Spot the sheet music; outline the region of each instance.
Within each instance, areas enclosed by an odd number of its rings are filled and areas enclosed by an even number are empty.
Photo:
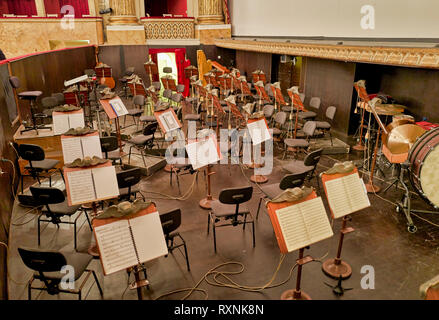
[[[64,163],[68,164],[79,158],[82,159],[83,157],[83,153],[81,141],[81,137],[70,137],[66,138],[62,138],[61,140],[63,155]]]
[[[77,170],[79,171],[67,172],[67,180],[69,184],[69,192],[72,205],[93,201],[97,198],[96,197],[93,180],[92,174],[92,170]]]
[[[120,220],[115,222],[101,226],[95,228],[96,240],[99,247],[102,263],[106,275],[119,271],[138,264],[138,261],[128,220]]]
[[[359,177],[358,173],[355,173],[336,179],[328,181],[325,184],[327,193],[328,201],[335,219],[340,218],[357,211],[361,210],[370,206],[370,202],[366,192],[365,192],[362,180]]]
[[[165,128],[165,133],[166,133],[170,132],[179,128],[179,125],[171,111],[170,111],[162,113],[162,114],[159,116],[160,120]]]
[[[69,130],[70,129],[69,122],[69,115],[67,114],[53,114],[52,119],[53,117],[53,131],[55,135],[59,135],[63,134]]]
[[[277,210],[276,213],[288,252],[291,252],[303,248],[312,244],[331,237],[333,233],[321,198],[320,197]]]
[[[262,143],[271,139],[271,137],[264,119],[263,119],[250,123],[247,124],[248,130],[252,139],[253,143],[253,145],[258,145]]]
[[[77,112],[79,113],[75,113],[69,114],[69,129],[72,128],[76,129],[77,128],[83,128],[85,127],[84,114],[83,112]]]
[[[83,157],[89,157],[93,158],[93,155],[97,157],[102,158],[102,152],[99,135],[95,135],[89,136],[85,136],[81,138]]]
[[[120,98],[115,98],[109,101],[109,102],[114,111],[118,117],[123,116],[128,114],[128,111],[124,104]]]
[[[186,145],[186,149],[188,154],[189,160],[192,165],[193,169],[198,169],[207,165],[215,163],[220,160],[217,147],[213,138],[209,138],[209,139]]]
[[[108,166],[106,167],[96,168],[92,169],[93,180],[96,193],[96,198],[101,199],[114,198],[119,196],[119,190],[118,185],[115,168],[114,166]]]
[[[134,218],[129,221],[140,262],[143,263],[168,254],[168,251],[160,219],[158,212],[155,212]]]

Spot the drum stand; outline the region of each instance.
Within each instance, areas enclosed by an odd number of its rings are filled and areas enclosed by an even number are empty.
[[[400,202],[397,203],[396,212],[401,212],[402,211],[405,215],[407,220],[408,228],[409,233],[417,233],[417,227],[415,226],[411,217],[411,213],[424,213],[435,214],[439,213],[436,211],[422,210],[418,210],[412,209],[411,204],[411,194],[409,189],[407,185],[404,180],[407,171],[408,174],[410,164],[406,162],[406,163],[401,164],[401,171],[399,181],[404,188],[405,192]]]

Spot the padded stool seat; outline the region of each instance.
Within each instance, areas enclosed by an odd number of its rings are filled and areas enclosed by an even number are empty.
[[[62,253],[66,260],[66,265],[72,266],[74,270],[74,280],[78,280],[87,268],[93,258],[91,255],[83,253],[66,253]],[[66,274],[59,271],[54,272],[44,272],[44,278],[51,280],[61,280]],[[35,272],[34,275],[35,278],[41,280],[40,277],[41,277],[39,272]]]
[[[128,112],[128,114],[132,116],[136,116],[142,114],[143,111],[140,109],[129,109]]]
[[[127,142],[137,145],[142,145],[146,144],[146,142],[153,139],[154,137],[154,135],[149,135],[147,136],[143,135],[139,135],[134,137],[130,140]]]
[[[307,111],[305,112],[299,112],[299,116],[298,114],[299,119],[303,120],[307,119],[314,118],[317,116],[317,113],[311,111]]]
[[[212,212],[214,216],[219,217],[231,216],[235,215],[236,206],[232,205],[224,204],[217,200],[216,200],[211,203],[212,208]],[[239,206],[239,214],[241,215],[250,213],[250,211],[245,203]]]
[[[301,139],[285,139],[284,142],[286,146],[291,147],[300,147],[305,148],[309,146],[309,142],[307,140]]]
[[[331,124],[329,122],[323,121],[317,121],[316,124],[317,129],[329,129],[331,128]]]
[[[186,116],[185,114],[184,120],[190,120],[197,121],[201,119],[201,115],[199,114],[187,114]]]
[[[74,206],[69,206],[67,200],[63,202],[58,204],[50,204],[49,206],[51,213],[55,214],[56,215],[67,216],[71,216],[77,212],[80,208],[82,206],[78,205]],[[48,212],[46,207],[43,207],[43,213]]]
[[[273,135],[280,135],[282,133],[282,129],[281,131],[280,129],[275,127],[276,128],[271,128],[273,131]]]
[[[269,185],[261,186],[261,189],[266,196],[271,199],[272,199],[282,193],[285,190],[282,190],[279,186],[279,184],[271,184]]]
[[[45,159],[41,161],[32,161],[32,168],[35,170],[45,171],[49,170],[54,169],[59,162],[59,160],[51,159]],[[31,167],[29,164],[25,166],[25,169],[31,169]]]
[[[148,115],[146,116],[142,116],[140,117],[140,121],[145,122],[155,122],[156,120],[155,116],[152,116]]]
[[[40,96],[42,95],[42,92],[40,91],[26,91],[17,94],[20,99],[27,100],[35,100]]]
[[[306,166],[303,161],[297,160],[291,160],[290,162],[289,160],[289,164],[283,166],[282,168],[287,171],[293,174],[299,174],[309,172],[313,170],[314,168],[314,166]]]

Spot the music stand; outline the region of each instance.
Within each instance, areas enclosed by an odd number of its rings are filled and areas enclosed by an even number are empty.
[[[357,107],[359,102],[364,102],[362,103],[368,104],[370,100],[367,93],[365,86],[365,82],[364,80],[360,80],[354,83],[354,88],[356,89],[357,93],[357,102],[356,109]],[[359,139],[358,144],[352,147],[354,150],[359,151],[364,151],[366,147],[363,143],[363,129],[366,110],[366,107],[362,108],[360,108],[361,110],[361,115]]]
[[[262,184],[268,182],[268,177],[264,175],[259,175],[255,174],[250,177],[251,181],[258,184]],[[267,130],[269,130],[265,117],[260,117],[262,118],[255,119],[251,119],[247,121],[249,125],[250,124],[254,122],[260,121],[264,121],[264,122],[266,126]],[[264,165],[263,164],[257,161],[261,159],[255,159],[253,163],[253,169],[260,168]],[[259,145],[261,146],[261,152],[262,150],[262,143],[266,141],[262,141],[261,143],[253,143],[254,146]]]
[[[292,126],[292,116],[294,108],[295,106],[296,110],[296,114],[294,127],[294,131],[293,138],[296,139],[297,135],[298,124],[299,116],[299,111],[305,111],[305,109],[302,101],[299,94],[298,87],[293,87],[287,90],[287,91],[292,103],[292,107],[290,113],[290,123],[288,129],[288,135]]]
[[[280,87],[279,82],[276,83],[271,85],[271,87],[275,100],[275,114],[277,111],[277,107],[279,103],[279,111],[282,104],[283,105],[288,105],[285,101],[282,93]]]
[[[151,61],[146,62],[144,65],[145,70],[149,77],[150,81],[150,85],[152,85],[153,82],[156,75],[158,75],[158,66],[154,62],[150,60]]]
[[[124,154],[121,135],[121,129],[119,121],[119,118],[110,104],[109,100],[113,100],[111,99],[100,99],[99,101],[108,117],[111,120],[115,119],[116,134],[118,141],[118,143],[121,156],[122,155]],[[118,98],[118,96],[116,96],[112,99]]]

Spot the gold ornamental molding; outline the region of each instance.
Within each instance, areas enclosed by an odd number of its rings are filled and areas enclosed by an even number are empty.
[[[215,46],[231,49],[258,52],[310,57],[337,60],[347,62],[355,62],[399,66],[425,68],[439,69],[439,48],[394,47],[353,46],[343,45],[327,45],[295,43],[259,41],[220,39],[215,39]]]
[[[145,27],[146,39],[195,39],[195,26],[194,19],[162,19],[164,18],[156,19],[149,18],[147,19],[142,19],[141,21]]]

